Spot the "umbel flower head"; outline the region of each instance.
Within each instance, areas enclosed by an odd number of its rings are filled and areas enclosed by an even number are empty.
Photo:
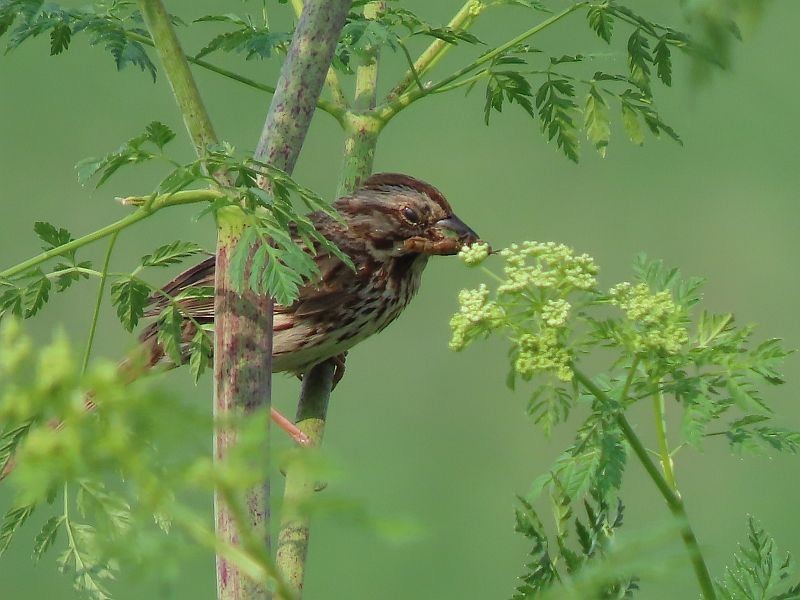
[[[458,256],[467,266],[476,266],[480,264],[489,256],[490,248],[488,244],[484,242],[478,242],[471,245],[465,245],[458,254]]]
[[[449,348],[460,351],[479,335],[487,336],[499,330],[507,331],[513,345],[511,359],[513,372],[526,380],[539,373],[548,372],[565,382],[572,379],[571,354],[566,345],[569,334],[568,326],[573,304],[566,298],[574,294],[579,295],[595,289],[597,269],[592,258],[585,254],[578,255],[568,246],[551,242],[544,243],[529,241],[519,244],[514,244],[498,253],[504,260],[503,276],[492,298],[485,283],[475,290],[463,290],[459,295],[459,311],[450,320],[452,335]],[[489,248],[482,243],[463,248],[459,255],[465,263],[471,266],[481,264],[488,256]]]
[[[608,295],[611,303],[625,312],[626,317],[634,326],[632,342],[634,352],[653,351],[661,351],[675,355],[688,340],[688,332],[683,323],[683,312],[675,303],[669,290],[652,293],[647,284],[641,283],[634,285],[626,281],[611,288]]]
[[[596,275],[598,270],[592,258],[586,254],[576,255],[572,249],[565,245],[552,242],[541,243],[527,240],[520,245],[514,244],[498,253],[506,262],[504,270],[507,281],[498,288],[498,293],[520,293],[531,287],[540,288],[560,288],[564,293],[574,289],[581,290],[590,290],[596,286]]]
[[[481,284],[477,289],[460,291],[458,296],[460,307],[459,311],[450,319],[450,326],[452,333],[449,345],[452,350],[458,351],[463,349],[473,338],[482,333],[486,334],[503,325],[506,316],[504,310],[495,302],[489,300],[489,289],[485,284]]]

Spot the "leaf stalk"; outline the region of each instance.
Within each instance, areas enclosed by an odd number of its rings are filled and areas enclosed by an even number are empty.
[[[685,546],[698,583],[705,600],[716,600],[716,593],[709,571],[698,542],[688,518],[683,501],[679,493],[662,474],[648,454],[648,451],[625,416],[623,412],[617,412],[616,417],[617,423],[636,456],[665,500],[669,509],[678,522],[682,539]],[[578,369],[574,369],[575,376],[579,383],[601,402],[613,406],[613,400],[588,377]]]

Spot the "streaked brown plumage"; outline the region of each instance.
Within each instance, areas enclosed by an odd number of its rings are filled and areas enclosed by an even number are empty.
[[[403,174],[384,173],[372,175],[354,195],[338,199],[334,204],[344,221],[338,222],[321,213],[312,213],[310,217],[319,231],[349,256],[357,268],[353,271],[331,254],[319,250],[315,258],[321,277],[301,287],[299,298],[290,306],[276,305],[274,311],[273,372],[289,372],[300,374],[313,365],[343,353],[360,341],[383,329],[399,315],[418,290],[422,272],[430,255],[454,255],[463,245],[477,241],[477,234],[456,217],[444,196],[433,186]],[[178,275],[162,289],[165,294],[173,298],[188,287],[214,286],[214,256]],[[209,298],[180,300],[182,310],[200,324],[213,323],[213,300]],[[164,360],[164,352],[157,340],[157,323],[153,323],[143,332],[141,339],[149,351],[149,363],[153,365]],[[147,316],[156,316],[168,305],[163,295],[153,295]],[[184,335],[187,342],[195,334],[195,324],[187,319],[184,324]]]

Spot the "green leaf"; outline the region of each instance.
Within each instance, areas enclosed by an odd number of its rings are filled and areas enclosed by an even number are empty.
[[[531,117],[535,117],[536,113],[532,103],[533,92],[529,83],[521,74],[514,71],[490,71],[490,77],[487,83],[486,96],[484,111],[484,121],[488,126],[491,110],[502,112],[503,102],[507,99],[509,103],[516,103],[526,111]]]
[[[631,142],[637,145],[642,145],[644,142],[644,133],[636,111],[631,104],[623,100],[621,105],[623,126]]]
[[[577,131],[574,120],[577,108],[573,100],[575,93],[574,87],[568,80],[557,78],[548,78],[537,91],[535,101],[542,124],[542,131],[546,133],[548,140],[556,140],[557,145],[571,161],[578,162],[579,156],[578,149],[579,145]]]
[[[716,580],[717,591],[724,598],[734,600],[800,600],[800,580],[790,584],[789,580],[796,572],[796,566],[790,554],[781,555],[772,537],[757,525],[753,517],[748,517],[748,526],[747,541],[738,545],[738,553],[734,554],[734,566],[726,568],[724,576]]]
[[[574,400],[572,394],[560,386],[556,386],[551,382],[536,387],[532,395],[527,408],[528,415],[532,417],[535,422],[541,425],[546,436],[550,434],[553,426],[565,421],[568,417]]]
[[[649,43],[643,34],[641,29],[637,28],[629,38],[627,47],[628,51],[628,62],[631,80],[642,92],[649,96],[650,94],[650,68],[648,63],[652,63],[653,59],[650,53]]]
[[[3,518],[2,524],[0,524],[0,556],[1,558],[12,542],[14,536],[31,515],[35,508],[35,504],[27,504],[29,505],[15,506],[7,511]]]
[[[730,424],[729,429],[725,434],[732,448],[738,452],[742,453],[746,452],[759,453],[765,450],[771,450],[796,454],[800,453],[800,432],[791,430],[764,425],[754,427],[750,425],[760,423],[770,418],[764,415],[749,415]]]
[[[587,13],[587,19],[592,30],[602,39],[609,44],[613,33],[614,20],[611,12],[609,8],[608,2],[602,4],[590,7]]]
[[[36,270],[33,274],[34,280],[28,283],[24,291],[25,307],[25,313],[24,315],[26,319],[35,316],[49,299],[49,294],[51,287],[51,283],[41,270]]]
[[[112,566],[102,559],[99,554],[96,528],[89,525],[76,523],[66,519],[65,526],[72,535],[68,537],[68,545],[66,549],[57,559],[57,565],[60,572],[72,576],[74,586],[77,591],[85,593],[95,600],[110,600],[110,593],[101,580],[108,580],[113,578]]]
[[[145,127],[145,131],[146,139],[158,147],[158,148],[163,150],[165,145],[175,138],[175,133],[167,126],[157,121],[153,121]]]
[[[72,31],[68,24],[64,22],[60,22],[54,26],[50,34],[50,55],[57,55],[68,49],[71,39]]]
[[[734,373],[726,382],[727,389],[730,394],[733,401],[744,411],[749,413],[752,412],[763,414],[771,414],[772,410],[768,407],[753,384],[743,376]]]
[[[668,86],[672,86],[672,70],[671,55],[666,36],[662,36],[659,40],[654,49],[654,61],[657,67],[657,75],[662,82]]]
[[[291,39],[291,35],[287,33],[273,32],[265,27],[258,28],[247,26],[231,32],[220,34],[211,39],[197,54],[195,58],[200,58],[217,51],[242,53],[246,55],[246,61],[254,58],[267,59],[278,53],[284,53]]]
[[[48,222],[38,221],[34,225],[34,231],[39,238],[47,244],[43,249],[46,250],[63,245],[69,242],[73,239],[69,231],[63,228],[57,228]]]
[[[0,318],[7,313],[10,313],[18,317],[23,317],[24,303],[23,289],[16,286],[8,287],[0,294]]]
[[[33,551],[33,558],[34,562],[38,562],[42,556],[54,543],[57,537],[58,532],[60,528],[64,523],[64,519],[63,515],[60,515],[52,517],[46,521],[41,530],[34,540]]]
[[[165,353],[175,365],[179,365],[183,363],[183,316],[179,308],[172,303],[160,314],[158,322],[158,330],[157,339],[163,348]]]
[[[133,330],[142,316],[150,294],[150,288],[143,282],[135,278],[128,276],[120,279],[114,282],[111,287],[111,297],[119,318],[125,328],[129,331]]]
[[[95,175],[101,175],[95,187],[99,187],[104,183],[118,170],[124,166],[142,163],[158,157],[164,146],[172,140],[175,136],[174,132],[167,126],[157,121],[153,121],[147,125],[143,133],[130,139],[116,150],[101,158],[89,158],[81,160],[75,167],[79,181],[84,185]],[[156,147],[160,152],[158,154],[142,147],[148,143]]]
[[[584,126],[586,130],[588,139],[594,146],[601,156],[605,157],[610,137],[610,119],[608,106],[597,87],[591,84],[586,100],[584,112]]]
[[[195,334],[190,344],[190,360],[189,358],[190,369],[196,383],[205,371],[211,364],[211,358],[213,351],[213,347],[211,334],[207,331],[201,328]]]
[[[189,257],[203,252],[202,248],[194,242],[176,241],[158,248],[150,254],[145,255],[141,258],[140,263],[142,267],[165,267],[176,264]]]

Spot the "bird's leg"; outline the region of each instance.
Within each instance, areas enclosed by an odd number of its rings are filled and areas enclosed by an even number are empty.
[[[306,446],[310,445],[310,440],[307,435],[298,428],[295,424],[276,409],[272,407],[271,412],[271,417],[274,423],[284,431],[296,442],[301,445]]]

